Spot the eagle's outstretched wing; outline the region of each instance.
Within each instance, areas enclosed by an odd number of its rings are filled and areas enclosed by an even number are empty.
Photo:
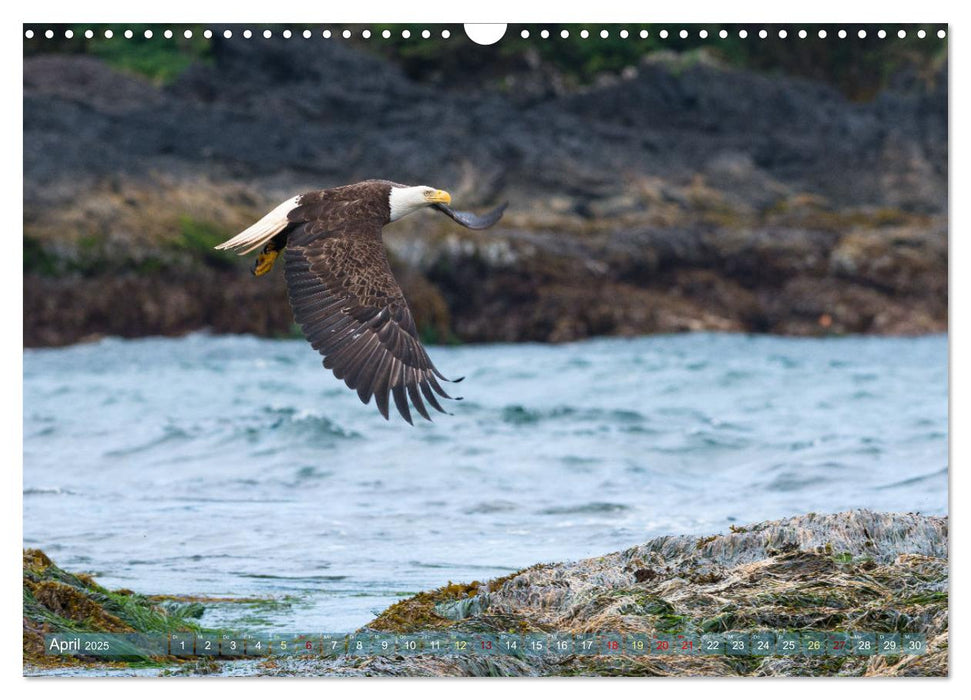
[[[352,230],[320,231],[308,223],[298,226],[290,233],[285,254],[285,274],[291,306],[296,320],[309,342],[324,357],[323,364],[357,393],[365,405],[374,395],[377,408],[387,420],[389,413],[389,394],[405,421],[412,423],[409,399],[421,416],[431,420],[422,398],[436,410],[445,413],[435,395],[451,399],[435,378],[447,379],[434,367],[419,339],[414,320],[401,290],[392,273],[380,234],[380,224]]]

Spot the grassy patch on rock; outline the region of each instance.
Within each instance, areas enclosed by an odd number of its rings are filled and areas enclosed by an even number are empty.
[[[201,261],[205,264],[216,268],[232,269],[239,264],[236,255],[222,250],[216,250],[215,246],[223,242],[232,236],[232,232],[223,227],[208,221],[197,219],[184,215],[179,218],[179,237],[174,240],[172,245],[175,249],[188,253],[190,257]]]
[[[177,29],[171,39],[164,39],[158,26],[146,24],[105,25],[76,24],[70,26],[73,33],[68,39],[61,30],[45,44],[41,42],[30,42],[24,47],[25,55],[51,52],[78,53],[96,56],[115,68],[130,74],[142,76],[159,85],[171,84],[194,63],[208,63],[212,61],[212,42],[201,35],[205,26],[191,25],[192,37],[185,37],[183,29]],[[126,29],[133,32],[131,38],[121,38]],[[110,38],[104,36],[105,30],[111,30],[114,36]],[[91,37],[84,36],[87,30],[94,30]],[[144,36],[147,29],[153,32],[149,37]]]

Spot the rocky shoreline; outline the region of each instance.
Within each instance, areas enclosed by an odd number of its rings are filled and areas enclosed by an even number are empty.
[[[119,72],[91,55],[37,54],[24,59],[24,345],[60,345],[103,336],[177,335],[205,328],[218,332],[288,335],[293,328],[281,277],[250,279],[246,262],[213,253],[211,248],[295,193],[376,177],[433,184],[451,190],[456,206],[474,210],[508,199],[510,206],[500,226],[485,232],[467,232],[428,212],[405,219],[385,231],[395,265],[426,341],[566,341],[593,336],[713,330],[809,335],[853,333],[918,334],[947,330],[947,65],[926,81],[890,87],[866,102],[853,102],[826,84],[729,68],[705,55],[650,54],[620,76],[571,91],[525,98],[493,88],[467,94],[410,79],[394,63],[342,43],[214,41],[212,61],[194,65],[167,86]]]
[[[564,564],[540,564],[490,582],[450,585],[408,598],[391,606],[360,631],[399,634],[421,632],[578,634],[607,632],[633,634],[783,631],[917,633],[926,635],[928,649],[922,655],[828,656],[696,656],[654,655],[488,656],[374,655],[331,658],[277,657],[260,661],[229,661],[206,665],[186,664],[175,672],[241,675],[443,676],[497,675],[514,676],[633,675],[656,676],[946,676],[948,672],[948,518],[860,510],[828,515],[813,514],[733,528],[727,533],[705,537],[665,536],[621,552]],[[25,664],[37,662],[26,653],[42,620],[25,603],[24,632]],[[28,557],[25,552],[25,602],[28,588]],[[31,599],[45,603],[35,592]],[[31,592],[39,585],[31,578]]]
[[[451,231],[421,237],[395,232],[387,236],[398,273],[425,339],[435,342],[565,342],[598,335],[628,336],[689,331],[755,332],[802,336],[849,334],[914,335],[947,331],[946,231],[940,223],[928,230],[908,225],[887,229],[856,229],[847,234],[784,228],[710,232],[701,228],[670,230],[646,228],[577,234],[508,229],[479,234]],[[290,335],[293,324],[281,271],[256,280],[241,265],[226,269],[188,265],[184,268],[135,274],[48,276],[27,273],[24,280],[25,346],[61,345],[106,336],[179,335],[204,328],[217,333],[250,333],[267,337]]]

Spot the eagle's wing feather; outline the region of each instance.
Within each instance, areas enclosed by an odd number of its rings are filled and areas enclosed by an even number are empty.
[[[374,396],[377,407],[386,419],[389,415],[389,394],[405,421],[412,422],[408,398],[423,418],[431,419],[422,397],[436,410],[445,413],[434,394],[451,399],[436,380],[436,376],[444,378],[434,366],[419,339],[414,320],[399,285],[393,276],[377,225],[323,232],[314,220],[298,226],[290,234],[285,253],[285,273],[291,306],[296,320],[309,342],[324,357],[323,364],[355,391],[365,404]]]

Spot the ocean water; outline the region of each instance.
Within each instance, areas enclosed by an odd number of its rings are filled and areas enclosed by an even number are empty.
[[[214,619],[232,613],[208,612],[202,623],[236,622],[252,629],[349,632],[404,595],[455,581],[485,580],[535,563],[576,559],[623,549],[662,534],[725,532],[731,525],[805,513],[858,508],[944,514],[947,510],[947,337],[802,339],[705,334],[597,340],[561,345],[497,345],[429,348],[433,359],[446,376],[466,375],[465,382],[447,387],[466,399],[447,403],[453,414],[411,427],[395,416],[388,423],[327,372],[306,342],[198,334],[179,339],[105,340],[98,343],[24,352],[24,546],[43,548],[64,568],[95,573],[103,585],[146,593],[274,597],[282,603],[245,620]]]

